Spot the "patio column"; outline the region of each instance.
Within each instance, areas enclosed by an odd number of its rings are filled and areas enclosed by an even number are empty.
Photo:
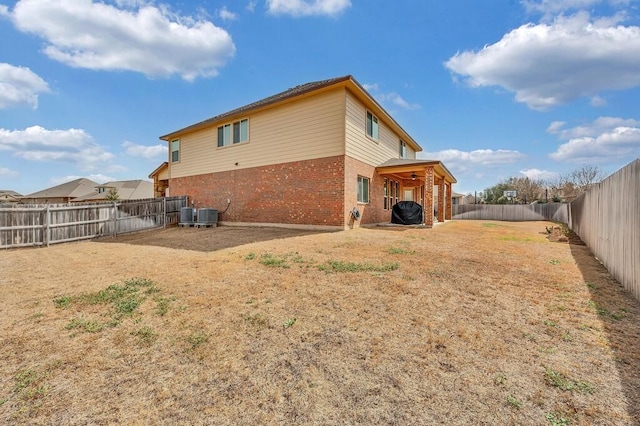
[[[445,184],[444,179],[440,178],[438,184],[438,201],[437,216],[438,222],[444,222],[445,212]]]
[[[452,218],[452,183],[448,183],[446,187],[446,203],[445,216],[445,220],[451,220]]]
[[[425,226],[429,228],[433,228],[433,219],[434,211],[433,198],[434,176],[434,169],[431,165],[425,168],[425,202],[424,208]]]

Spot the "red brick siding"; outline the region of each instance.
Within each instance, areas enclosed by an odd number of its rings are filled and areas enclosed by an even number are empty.
[[[338,156],[311,160],[286,163],[260,167],[171,179],[169,192],[173,195],[188,195],[196,208],[213,208],[222,212],[227,206],[227,198],[232,201],[226,213],[220,215],[220,221],[259,223],[275,223],[332,226],[345,226],[344,156]]]
[[[345,166],[346,171],[345,176],[345,213],[348,227],[357,227],[361,225],[390,222],[391,216],[390,210],[384,210],[384,194],[383,189],[384,181],[383,177],[377,174],[374,167],[354,159],[350,157],[346,157]],[[370,183],[369,204],[357,203],[357,181],[359,175],[370,179]],[[353,207],[357,207],[360,212],[361,216],[359,221],[353,221],[350,213]]]
[[[428,165],[425,170],[425,200],[423,208],[424,208],[425,220],[425,226],[429,228],[433,227],[433,214],[434,210],[433,201],[434,174],[434,168]]]

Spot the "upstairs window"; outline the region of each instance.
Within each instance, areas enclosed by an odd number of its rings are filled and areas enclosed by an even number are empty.
[[[357,187],[357,201],[360,203],[369,203],[369,178],[358,176]]]
[[[180,148],[180,141],[181,140],[178,139],[171,141],[171,162],[179,162],[180,158],[180,152],[179,154]]]
[[[235,122],[223,125],[218,127],[218,141],[217,146],[220,147],[228,146],[232,144],[236,144],[248,141],[248,119],[244,119]]]
[[[406,144],[404,141],[400,140],[399,145],[399,156],[401,159],[405,159],[407,154],[407,151]]]
[[[366,131],[367,135],[375,140],[378,140],[378,131],[379,129],[378,118],[374,115],[371,112],[367,111],[366,116]]]

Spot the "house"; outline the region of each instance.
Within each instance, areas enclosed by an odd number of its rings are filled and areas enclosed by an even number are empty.
[[[390,222],[392,205],[401,200],[413,200],[421,204],[426,212],[434,212],[434,191],[438,194],[438,221],[450,220],[452,187],[456,180],[439,160],[416,160],[416,153],[423,149],[370,94],[351,75],[304,84],[161,136],[168,144],[168,196],[187,195],[195,208],[211,208],[221,210],[221,224],[276,225],[325,229],[339,229]],[[434,216],[428,213],[424,215],[424,226],[432,227]]]
[[[132,200],[153,198],[153,183],[145,180],[128,180],[126,181],[114,181],[101,184],[97,184],[91,192],[78,197],[72,200],[72,202],[94,202],[110,200],[110,197],[115,195],[117,200]]]
[[[154,170],[148,177],[153,180],[153,187],[154,197],[165,197],[169,183],[168,179],[169,173],[169,162],[164,162]]]
[[[0,204],[15,203],[21,202],[20,201],[20,197],[21,199],[22,195],[14,191],[10,190],[0,190]]]
[[[452,195],[452,204],[455,205],[461,205],[465,204],[465,195],[460,193],[453,192]]]
[[[21,197],[21,202],[27,204],[47,204],[66,203],[70,202],[76,198],[86,194],[91,193],[98,184],[97,183],[85,178],[80,178],[74,180]]]

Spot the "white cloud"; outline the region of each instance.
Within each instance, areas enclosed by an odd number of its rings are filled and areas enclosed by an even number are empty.
[[[122,145],[125,149],[126,154],[132,157],[139,157],[143,158],[150,159],[158,158],[167,156],[168,147],[164,144],[159,144],[150,146],[135,144],[126,140]]]
[[[628,161],[635,159],[640,151],[640,121],[632,119],[625,119],[613,117],[600,117],[592,123],[568,129],[554,128],[552,133],[558,135],[559,139],[568,140],[559,146],[557,150],[549,155],[554,160],[573,163],[597,163],[602,164],[619,162],[623,160]]]
[[[619,25],[621,16],[592,20],[588,13],[579,13],[569,17],[560,17],[548,24],[527,24],[509,32],[501,40],[478,51],[467,51],[454,55],[444,64],[450,71],[461,76],[470,87],[481,87],[498,86],[515,93],[516,101],[524,103],[533,109],[544,110],[560,104],[570,102],[581,97],[591,97],[604,90],[621,90],[640,86],[640,27]]]
[[[594,107],[599,107],[606,106],[607,104],[607,100],[599,96],[593,96],[590,100],[590,105]]]
[[[412,110],[419,109],[420,105],[416,103],[411,103],[402,98],[398,93],[394,92],[381,92],[377,83],[371,84],[363,84],[363,88],[368,92],[377,100],[383,105],[390,104],[408,110]]]
[[[26,67],[19,67],[4,63],[0,63],[0,109],[4,109],[21,104],[26,104],[35,109],[38,105],[38,95],[41,93],[46,93],[50,92],[48,84],[43,79]]]
[[[125,70],[139,72],[151,77],[166,77],[176,74],[189,82],[198,77],[208,77],[217,75],[218,71],[235,52],[235,47],[229,33],[207,21],[173,14],[165,7],[156,7],[138,2],[125,1],[119,3],[124,7],[132,5],[133,9],[120,9],[112,5],[85,0],[68,1],[60,0],[20,0],[13,9],[11,17],[18,30],[38,35],[47,41],[44,52],[48,57],[73,67],[97,70]]]
[[[421,159],[437,160],[443,162],[449,170],[456,174],[468,175],[472,173],[477,174],[480,168],[484,170],[490,169],[494,170],[503,166],[515,163],[521,159],[525,158],[525,154],[511,150],[503,150],[481,149],[470,151],[462,151],[454,149],[450,149],[434,152],[418,152],[417,157]]]
[[[337,16],[352,5],[350,0],[267,0],[267,12],[276,15],[283,14],[290,15],[295,17],[317,15]]]
[[[220,9],[218,13],[221,19],[225,21],[233,21],[237,19],[238,18],[237,14],[234,13],[230,11],[225,7],[222,7],[222,9]]]
[[[53,186],[57,185],[72,181],[77,179],[84,178],[89,179],[97,183],[101,184],[112,181],[117,180],[117,179],[112,177],[101,174],[91,174],[89,175],[85,175],[81,176],[77,175],[71,175],[59,177],[54,177],[48,180]]]
[[[255,8],[257,4],[257,0],[251,0],[253,1],[249,1],[246,7],[246,10],[250,12],[254,12]]]
[[[93,138],[82,129],[49,130],[39,126],[33,126],[22,130],[8,130],[0,128],[0,138],[3,142],[0,146],[0,151],[11,151],[13,156],[32,161],[71,163],[83,170],[90,170],[107,165],[113,160],[114,156],[93,141]]]
[[[521,2],[529,13],[535,12],[547,15],[556,15],[563,12],[573,10],[585,10],[602,3],[609,4],[613,6],[620,6],[629,4],[630,0],[522,0]]]
[[[522,174],[526,177],[534,181],[545,180],[553,179],[558,177],[560,173],[545,170],[541,170],[534,168],[521,170],[518,172]]]
[[[18,176],[18,172],[15,171],[5,167],[0,167],[0,177],[14,177]]]

